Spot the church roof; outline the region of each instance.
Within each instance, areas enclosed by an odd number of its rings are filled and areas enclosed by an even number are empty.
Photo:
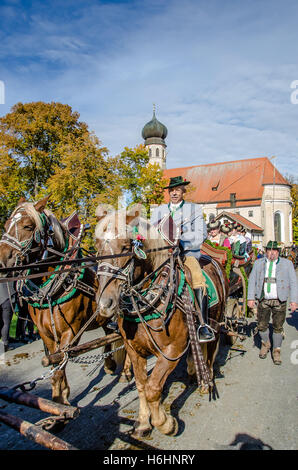
[[[203,204],[212,203],[216,204],[218,208],[230,207],[231,195],[235,193],[236,207],[243,206],[260,206],[264,188],[264,185],[273,184],[280,184],[289,186],[288,182],[278,171],[267,157],[260,158],[248,159],[194,166],[171,169],[164,170],[164,177],[167,178],[180,175],[187,180],[191,182],[190,189],[194,188],[187,199]]]

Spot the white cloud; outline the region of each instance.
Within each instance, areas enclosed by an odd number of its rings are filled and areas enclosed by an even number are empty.
[[[58,17],[35,5],[34,14],[18,7],[20,16],[29,19],[27,28],[18,28],[4,40],[3,80],[6,85],[6,105],[1,105],[0,112],[6,113],[11,105],[18,101],[53,100],[70,104],[90,126],[113,154],[120,153],[125,146],[134,146],[142,141],[141,134],[142,126],[152,117],[152,102],[157,104],[157,116],[168,128],[168,167],[182,166],[243,158],[277,155],[276,166],[283,172],[291,172],[298,148],[298,105],[290,104],[291,82],[298,78],[296,59],[298,5],[293,1],[253,1],[248,3],[188,0],[182,2],[174,0],[170,2],[153,1],[103,4],[77,3]],[[6,13],[12,19],[12,3]]]

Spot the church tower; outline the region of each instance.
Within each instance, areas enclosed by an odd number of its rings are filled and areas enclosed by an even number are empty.
[[[145,146],[148,148],[149,156],[149,163],[153,164],[156,163],[160,166],[163,171],[166,167],[166,148],[165,139],[168,133],[167,128],[163,124],[158,121],[155,115],[155,106],[153,112],[153,116],[151,120],[144,126],[142,132],[142,136],[145,142]]]

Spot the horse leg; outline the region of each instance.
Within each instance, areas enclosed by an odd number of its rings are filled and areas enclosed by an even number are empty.
[[[51,382],[52,382],[52,400],[65,405],[71,405],[68,399],[70,392],[70,388],[67,379],[65,370],[66,364],[62,369],[58,370],[53,374]],[[71,328],[67,329],[61,336],[59,348],[62,349],[68,345],[71,341],[73,337],[73,332]]]
[[[145,390],[146,397],[151,413],[151,423],[162,433],[168,435],[176,435],[178,431],[178,424],[176,419],[171,414],[167,414],[161,402],[161,395],[166,380],[169,375],[175,368],[178,362],[170,362],[162,356],[159,356],[155,366],[149,378],[146,383]]]
[[[106,374],[112,374],[115,372],[117,365],[112,355],[110,355],[106,357],[104,361],[104,370]],[[111,352],[112,348],[112,346],[113,345],[109,344],[104,347],[104,353],[106,353]],[[113,330],[111,330],[105,326],[103,326],[103,329],[105,333],[105,335],[108,335]]]
[[[148,405],[145,391],[145,387],[147,379],[147,359],[140,356],[133,350],[129,347],[129,354],[127,352],[127,357],[129,356],[129,363],[133,365],[133,369],[135,378],[136,386],[138,391],[139,399],[139,410],[138,417],[136,421],[134,426],[134,430],[132,436],[137,438],[141,438],[147,435],[151,432],[152,427],[150,423],[150,410]]]
[[[132,365],[131,361],[130,356],[126,353],[122,372],[121,372],[119,380],[120,383],[129,383],[132,379]]]

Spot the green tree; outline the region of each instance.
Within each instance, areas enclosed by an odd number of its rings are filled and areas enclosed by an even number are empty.
[[[54,174],[48,180],[48,184],[47,188],[51,194],[51,205],[56,215],[61,218],[76,210],[82,222],[87,222],[91,224],[92,234],[96,223],[95,210],[99,203],[107,203],[116,207],[118,199],[121,195],[121,189],[114,175],[115,167],[117,160],[108,157],[108,152],[106,148],[100,146],[99,140],[93,135],[86,133],[84,136],[77,138],[75,142],[64,144],[60,147],[62,157],[58,165],[54,166]]]
[[[61,158],[61,143],[73,141],[85,134],[88,130],[88,126],[84,123],[79,121],[79,114],[72,111],[70,106],[58,103],[31,102],[33,103],[18,103],[12,107],[11,112],[0,119],[0,136],[2,148],[9,152],[10,157],[14,159],[22,169],[22,178],[26,195],[34,198],[38,198],[39,194],[46,186],[48,179],[54,174],[54,170],[60,162]]]
[[[16,204],[20,196],[24,196],[28,200],[36,200],[51,192],[49,206],[58,217],[67,217],[72,211],[77,210],[84,222],[95,223],[95,208],[99,202],[106,202],[114,204],[121,190],[117,186],[118,179],[112,175],[118,163],[117,158],[108,157],[108,150],[101,146],[99,139],[89,131],[87,124],[79,121],[79,114],[72,111],[70,106],[59,103],[50,103],[37,102],[24,104],[20,103],[14,105],[10,113],[0,119],[0,214],[2,222],[6,220],[10,211]]]
[[[118,182],[123,191],[127,196],[129,203],[141,203],[145,205],[148,215],[150,212],[150,205],[163,203],[164,198],[163,187],[166,186],[166,181],[163,177],[163,172],[157,164],[149,164],[149,158],[148,151],[144,145],[139,145],[133,149],[131,148],[125,147],[123,152],[118,157],[118,169],[117,167]]]
[[[24,186],[23,181],[21,177],[21,170],[19,165],[9,154],[5,148],[1,144],[0,151],[0,227],[2,228],[4,224],[7,219],[9,213],[13,210],[21,196],[24,194]]]
[[[292,208],[292,223],[293,237],[293,241],[297,246],[298,244],[298,178],[291,175],[286,174],[285,177],[291,186],[291,196],[293,205]]]

